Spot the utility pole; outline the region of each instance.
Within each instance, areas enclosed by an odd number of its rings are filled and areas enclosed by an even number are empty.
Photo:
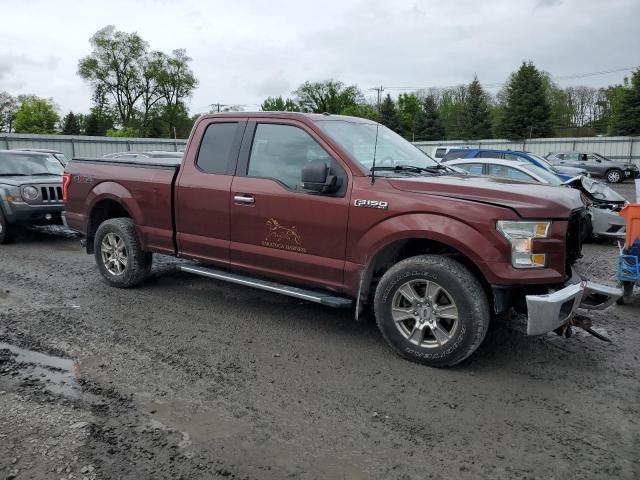
[[[377,92],[377,104],[378,112],[380,112],[381,108],[381,97],[383,90],[384,92],[384,88],[381,84],[381,86],[372,88],[371,90],[373,90]]]

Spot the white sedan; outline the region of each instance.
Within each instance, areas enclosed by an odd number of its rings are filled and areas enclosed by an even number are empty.
[[[625,239],[626,224],[624,219],[617,214],[626,203],[625,199],[619,195],[605,184],[586,177],[577,177],[565,182],[555,175],[531,163],[509,160],[485,158],[450,160],[446,165],[460,169],[472,174],[485,175],[521,181],[540,183],[577,188],[589,198],[591,204],[589,209],[591,222],[591,228],[587,235],[596,238]]]

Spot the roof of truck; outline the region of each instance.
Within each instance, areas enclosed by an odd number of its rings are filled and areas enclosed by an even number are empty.
[[[362,123],[368,123],[375,124],[376,122],[365,118],[341,115],[325,113],[282,112],[261,111],[259,112],[225,112],[201,115],[200,119],[207,118],[232,117],[236,118],[240,117],[259,118],[284,118],[315,121],[338,120]]]

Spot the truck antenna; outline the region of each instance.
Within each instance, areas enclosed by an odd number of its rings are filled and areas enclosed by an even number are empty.
[[[376,133],[374,147],[373,163],[371,169],[371,184],[373,185],[375,182],[375,168],[376,162],[377,144],[378,138],[379,122],[377,122],[376,125]]]

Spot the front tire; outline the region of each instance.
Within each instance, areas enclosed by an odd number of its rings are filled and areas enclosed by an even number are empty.
[[[606,172],[605,177],[608,183],[621,183],[625,180],[624,172],[618,169],[611,169]]]
[[[378,326],[387,342],[399,355],[412,361],[435,367],[450,367],[463,361],[475,351],[485,338],[490,319],[490,308],[483,288],[479,280],[464,266],[451,258],[432,255],[422,255],[401,261],[386,272],[377,287],[375,297],[375,314]]]
[[[5,217],[3,212],[0,209],[0,245],[10,243],[12,239],[12,232]]]
[[[114,218],[105,221],[99,227],[96,233],[94,243],[94,251],[95,259],[101,274],[109,285],[119,288],[128,288],[137,285],[145,280],[150,274],[152,263],[152,254],[143,251],[137,236],[133,222],[130,218]]]

